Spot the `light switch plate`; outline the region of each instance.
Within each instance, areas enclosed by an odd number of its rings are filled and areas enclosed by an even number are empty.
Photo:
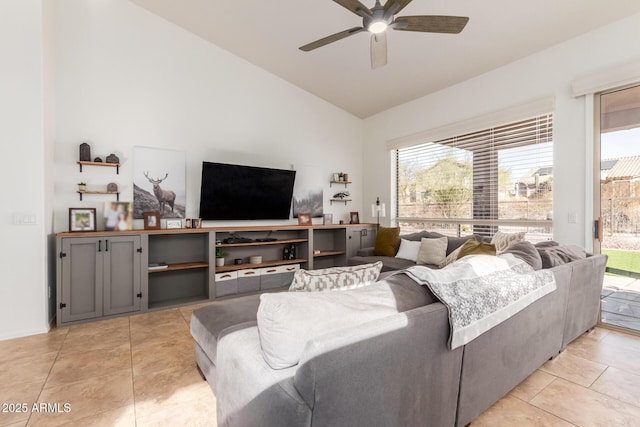
[[[37,225],[37,217],[35,213],[13,212],[13,225]]]

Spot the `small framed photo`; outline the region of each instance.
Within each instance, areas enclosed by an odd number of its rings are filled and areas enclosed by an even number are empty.
[[[350,224],[358,224],[360,223],[359,218],[359,213],[357,212],[350,212]]]
[[[169,229],[181,229],[182,227],[182,220],[178,219],[167,219],[166,222],[166,228]]]
[[[69,232],[81,232],[96,231],[96,208],[69,208]]]
[[[339,181],[339,173],[334,173],[332,174],[333,176],[332,180],[335,182]]]
[[[115,202],[105,202],[104,211],[104,231],[125,231],[134,229],[133,228],[132,202],[122,202],[119,201]]]
[[[311,214],[309,213],[298,213],[298,224],[304,226],[308,226],[312,225]]]
[[[160,229],[160,212],[155,211],[157,212],[143,212],[144,220],[144,229],[147,230]]]
[[[333,215],[331,214],[324,214],[323,217],[323,224],[325,225],[329,225],[333,224]]]

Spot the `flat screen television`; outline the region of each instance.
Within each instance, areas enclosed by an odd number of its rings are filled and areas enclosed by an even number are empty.
[[[200,201],[200,217],[205,220],[248,220],[289,219],[296,171],[209,162],[203,162]]]

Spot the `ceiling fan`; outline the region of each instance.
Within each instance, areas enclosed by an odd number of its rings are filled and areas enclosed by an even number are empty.
[[[387,61],[387,50],[386,31],[389,27],[395,30],[406,31],[458,34],[463,30],[469,19],[468,17],[428,15],[424,16],[413,16],[393,17],[413,0],[389,0],[382,6],[378,0],[373,8],[369,9],[358,0],[332,0],[363,19],[363,25],[336,33],[300,47],[300,50],[307,52],[366,30],[371,33],[371,65],[373,69],[386,65]]]

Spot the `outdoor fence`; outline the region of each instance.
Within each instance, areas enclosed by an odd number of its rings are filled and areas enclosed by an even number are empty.
[[[617,234],[635,236],[640,236],[640,197],[620,197],[616,198],[603,199],[601,206],[601,215],[603,222],[603,228],[605,235],[612,236]]]
[[[486,218],[490,215],[483,214],[483,207],[477,203],[474,209],[473,202],[455,203],[407,203],[399,205],[399,210],[402,216],[396,219],[401,229],[403,234],[424,230],[435,231],[445,235],[460,236],[471,234],[477,234],[490,237],[497,231],[508,232],[526,232],[527,240],[535,242],[553,239],[552,203],[550,200],[518,200],[498,202],[498,219]]]

